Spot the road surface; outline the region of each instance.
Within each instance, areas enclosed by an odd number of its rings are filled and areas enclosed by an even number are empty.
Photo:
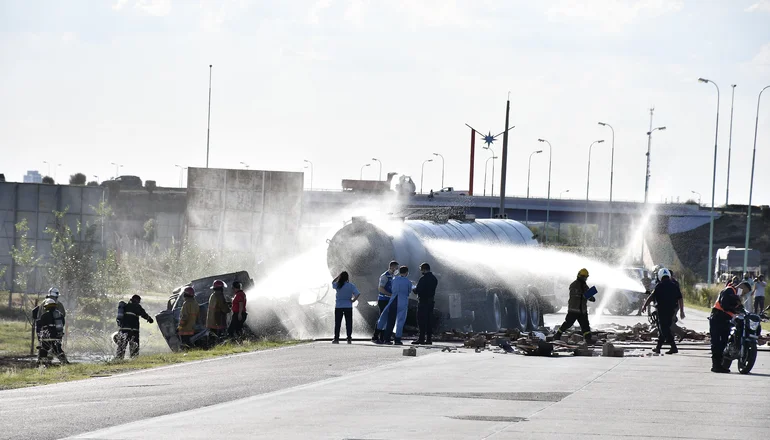
[[[318,343],[167,367],[104,378],[0,392],[0,438],[39,439],[67,437],[93,439],[161,438],[402,439],[445,438],[469,439],[552,438],[680,438],[763,438],[770,428],[770,353],[762,352],[752,375],[709,373],[709,352],[688,350],[674,356],[613,358],[564,356],[545,358],[467,351],[443,353],[436,347],[419,349],[417,358],[401,356],[401,348],[363,343],[334,345]],[[725,424],[722,420],[740,420],[741,424]],[[715,407],[727,413],[715,418]],[[545,319],[559,321],[564,316],[549,316]]]

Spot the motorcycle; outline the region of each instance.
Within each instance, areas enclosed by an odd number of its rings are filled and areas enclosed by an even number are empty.
[[[757,355],[757,340],[761,332],[761,324],[760,316],[756,314],[743,311],[732,318],[731,323],[732,327],[730,333],[727,346],[724,351],[723,356],[723,367],[728,370],[733,360],[738,360],[738,369],[741,374],[748,374],[754,366]]]

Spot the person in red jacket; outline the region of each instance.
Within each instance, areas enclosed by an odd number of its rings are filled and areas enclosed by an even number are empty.
[[[228,331],[229,337],[233,338],[240,337],[243,332],[243,327],[247,316],[246,307],[246,303],[247,301],[245,293],[242,289],[242,284],[239,280],[232,283],[234,294],[232,301],[232,316]]]

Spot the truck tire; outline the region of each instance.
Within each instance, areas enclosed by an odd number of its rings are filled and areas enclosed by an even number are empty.
[[[615,292],[615,297],[607,308],[612,315],[628,315],[631,308],[628,300],[625,295],[619,292]]]
[[[525,302],[516,296],[515,295],[506,300],[506,327],[510,329],[517,329],[521,331],[526,331],[528,326],[528,316],[529,314]]]
[[[527,298],[526,302],[527,320],[527,330],[534,331],[539,329],[542,316],[540,310],[539,302],[536,295],[530,293]]]
[[[501,300],[500,295],[496,292],[489,292],[480,315],[480,327],[482,331],[495,332],[499,331],[503,327],[505,316],[505,309]]]

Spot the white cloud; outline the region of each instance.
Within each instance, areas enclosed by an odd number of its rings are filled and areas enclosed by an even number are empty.
[[[362,27],[364,19],[364,2],[361,0],[351,0],[348,6],[345,11],[344,15],[344,19],[352,24],[357,27]]]
[[[204,31],[211,32],[219,31],[224,23],[232,18],[237,16],[249,6],[247,0],[224,0],[222,1],[201,1],[200,5],[202,12],[202,27]]]
[[[770,43],[766,43],[761,47],[759,51],[752,59],[749,66],[762,72],[770,71]]]
[[[770,0],[760,0],[745,9],[746,12],[770,12]]]
[[[320,23],[320,14],[331,6],[332,0],[318,0],[309,10],[307,19],[308,23],[316,25]]]
[[[624,27],[640,18],[656,17],[680,11],[684,6],[681,0],[594,0],[588,1],[560,0],[546,11],[548,18],[554,21],[568,21],[572,19],[595,22],[608,32],[617,32],[622,31]]]
[[[149,15],[156,16],[166,16],[170,13],[172,5],[170,0],[134,0],[133,7]],[[117,0],[113,6],[113,10],[122,10],[129,2],[129,0]]]

